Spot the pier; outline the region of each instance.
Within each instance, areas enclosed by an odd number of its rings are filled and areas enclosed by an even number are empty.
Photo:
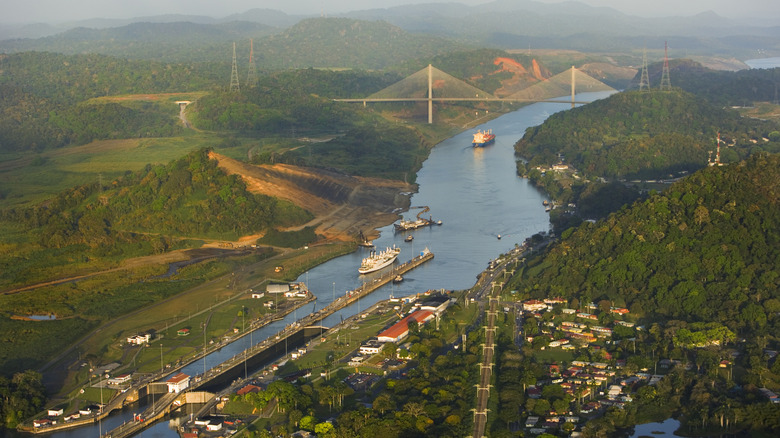
[[[352,291],[348,291],[345,297],[337,298],[335,302],[326,307],[322,311],[328,311],[329,313],[319,319],[321,319],[346,306],[350,305],[359,299],[373,292],[377,289],[391,282],[396,276],[404,274],[434,258],[434,254],[426,248],[422,253],[409,261],[399,265],[390,271]],[[329,308],[336,305],[334,309]]]

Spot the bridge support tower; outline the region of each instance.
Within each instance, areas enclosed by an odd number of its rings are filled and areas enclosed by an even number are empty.
[[[432,66],[430,63],[428,66],[428,123],[431,124],[433,123],[433,107],[432,84]]]

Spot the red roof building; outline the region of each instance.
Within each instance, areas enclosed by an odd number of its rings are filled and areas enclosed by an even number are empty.
[[[190,376],[183,373],[178,373],[166,381],[168,388],[168,392],[178,393],[185,389],[189,387],[190,380]]]
[[[248,384],[237,391],[237,395],[242,396],[248,393],[257,393],[262,391],[262,388],[258,386],[250,384]]]
[[[419,310],[407,316],[394,325],[378,335],[378,341],[383,343],[388,342],[397,342],[408,336],[408,325],[410,321],[414,321],[421,325],[433,318],[434,316],[433,312],[425,310]]]

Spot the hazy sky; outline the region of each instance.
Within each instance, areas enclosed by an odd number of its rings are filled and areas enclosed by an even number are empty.
[[[254,8],[266,8],[280,10],[290,14],[331,14],[363,9],[387,7],[413,3],[431,3],[448,1],[474,5],[487,3],[493,0],[290,0],[283,1],[275,0],[0,0],[0,22],[13,23],[47,22],[53,23],[92,18],[129,18],[170,13],[204,15],[220,18]],[[646,16],[691,15],[711,9],[722,16],[735,18],[752,17],[780,17],[780,2],[776,0],[578,0],[579,2],[597,6],[608,6],[628,14]],[[562,0],[536,0],[545,3],[560,3]]]

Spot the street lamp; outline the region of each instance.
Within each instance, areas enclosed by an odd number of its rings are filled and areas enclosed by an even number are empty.
[[[160,343],[160,347],[161,363],[161,374],[162,374],[164,370],[163,359],[162,343]]]

